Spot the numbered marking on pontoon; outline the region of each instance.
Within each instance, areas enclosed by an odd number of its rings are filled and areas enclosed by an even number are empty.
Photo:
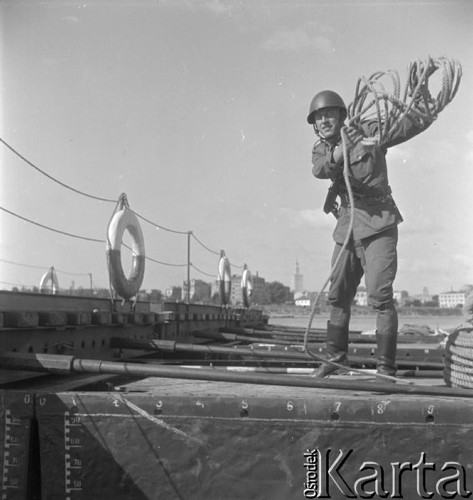
[[[80,415],[66,411],[64,415],[64,438],[65,460],[65,486],[66,500],[71,500],[74,496],[74,492],[82,491],[83,487],[82,480],[82,471],[83,463],[80,453],[82,446],[81,430],[82,424]]]
[[[25,446],[24,438],[22,440],[22,421],[20,417],[10,412],[12,411],[6,408],[5,413],[4,444],[2,486],[2,500],[7,500],[12,497],[13,492],[17,492],[23,487],[21,479],[20,457]]]

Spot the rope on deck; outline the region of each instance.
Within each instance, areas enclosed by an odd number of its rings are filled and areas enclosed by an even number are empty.
[[[473,293],[470,293],[466,300],[463,310],[463,314],[470,325],[463,325],[457,328],[450,334],[446,343],[444,363],[445,361],[444,375],[444,379],[447,385],[453,387],[459,387],[473,389],[473,326],[471,326],[473,315]]]

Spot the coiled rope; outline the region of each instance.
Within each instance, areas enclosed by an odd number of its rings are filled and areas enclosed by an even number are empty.
[[[372,119],[376,119],[378,123],[378,135],[374,137],[364,137],[368,141],[383,144],[386,140],[396,129],[404,118],[408,117],[414,123],[420,125],[434,121],[438,115],[455,96],[460,84],[462,73],[462,67],[457,60],[444,57],[434,59],[429,57],[426,61],[415,61],[409,65],[407,82],[402,93],[399,75],[396,71],[378,72],[373,74],[369,79],[362,77],[357,81],[354,101],[348,107],[349,126],[356,128],[363,136],[362,122]],[[428,78],[438,70],[442,72],[441,87],[435,99],[431,96],[428,87]],[[385,81],[386,78],[391,84],[390,92]],[[417,105],[421,99],[423,107]]]
[[[473,293],[470,293],[465,302],[463,309],[463,313],[470,325],[463,325],[455,329],[449,336],[446,344],[444,361],[445,365],[444,372],[444,379],[447,385],[454,387],[473,388],[473,327],[471,324],[473,321]]]
[[[362,144],[383,144],[406,117],[416,124],[421,125],[432,122],[456,94],[461,80],[462,70],[460,63],[454,59],[443,57],[435,59],[430,57],[425,61],[415,61],[409,65],[407,81],[401,98],[401,88],[399,75],[397,71],[376,72],[369,78],[362,77],[357,81],[354,100],[349,105],[347,110],[348,126],[356,129],[362,137]],[[330,273],[316,297],[312,306],[308,324],[304,334],[303,350],[314,359],[347,371],[347,367],[315,353],[310,350],[308,342],[310,331],[320,298],[334,275],[341,258],[351,239],[354,220],[354,199],[349,177],[349,162],[346,127],[342,127],[341,134],[344,161],[343,176],[348,193],[350,210],[350,223],[341,249],[331,268]],[[437,69],[442,71],[442,86],[435,99],[429,94],[428,83],[429,78]],[[361,123],[374,119],[378,122],[378,135],[371,137],[366,137]],[[377,378],[411,385],[413,384],[388,375],[376,374]],[[392,88],[389,93],[383,79],[389,78]],[[349,371],[366,375],[363,371],[349,368]],[[415,105],[422,99],[424,110]]]

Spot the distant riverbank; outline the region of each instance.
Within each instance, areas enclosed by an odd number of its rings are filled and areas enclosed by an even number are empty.
[[[398,307],[399,323],[399,330],[405,325],[427,326],[433,330],[437,328],[444,329],[454,328],[465,323],[460,309],[420,308],[406,308]],[[307,327],[310,317],[310,308],[297,308],[289,306],[272,307],[265,308],[270,317],[269,324],[291,327]],[[350,329],[363,331],[375,329],[375,315],[369,308],[356,306],[352,310],[352,314],[350,324]],[[329,317],[329,310],[328,307],[319,310],[314,316],[312,323],[312,327],[317,328],[325,328]]]
[[[404,326],[411,325],[427,327],[434,331],[438,328],[444,330],[453,329],[465,323],[461,316],[405,316],[399,315],[399,329],[401,330]],[[282,316],[270,316],[269,324],[288,327],[292,327],[307,328],[309,320],[309,315],[305,316],[292,317]],[[350,323],[350,330],[355,331],[366,331],[375,329],[375,315],[364,315],[362,316],[352,316]],[[322,315],[315,315],[311,325],[314,328],[325,328],[330,315]]]

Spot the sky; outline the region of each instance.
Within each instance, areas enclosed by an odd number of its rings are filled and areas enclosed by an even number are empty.
[[[291,286],[297,259],[306,290],[319,291],[329,274],[335,219],[321,211],[329,183],[311,174],[311,150],[316,138],[306,119],[311,99],[320,89],[333,89],[351,103],[359,77],[396,69],[404,86],[409,63],[443,56],[458,59],[464,72],[458,93],[430,128],[414,139],[390,149],[387,158],[392,193],[403,216],[398,247],[399,267],[394,289],[420,295],[426,286],[432,295],[473,283],[473,168],[473,29],[473,3],[469,0],[416,1],[312,0],[127,0],[63,1],[0,0],[1,43],[0,48],[0,137],[26,159],[58,181],[81,192],[112,201],[125,192],[131,208],[154,224],[140,220],[148,259],[142,289],[179,287],[187,277],[188,250],[192,264],[190,279],[215,280],[220,249],[224,249],[237,275],[245,262],[253,274]],[[104,240],[116,203],[98,200],[70,190],[39,172],[0,142],[0,289],[38,285],[45,270],[54,265],[61,287],[88,287],[92,276],[93,286],[109,288],[105,244],[83,238]],[[53,229],[80,237],[72,237],[29,223],[5,210]],[[130,256],[123,251],[124,268],[129,269]]]

